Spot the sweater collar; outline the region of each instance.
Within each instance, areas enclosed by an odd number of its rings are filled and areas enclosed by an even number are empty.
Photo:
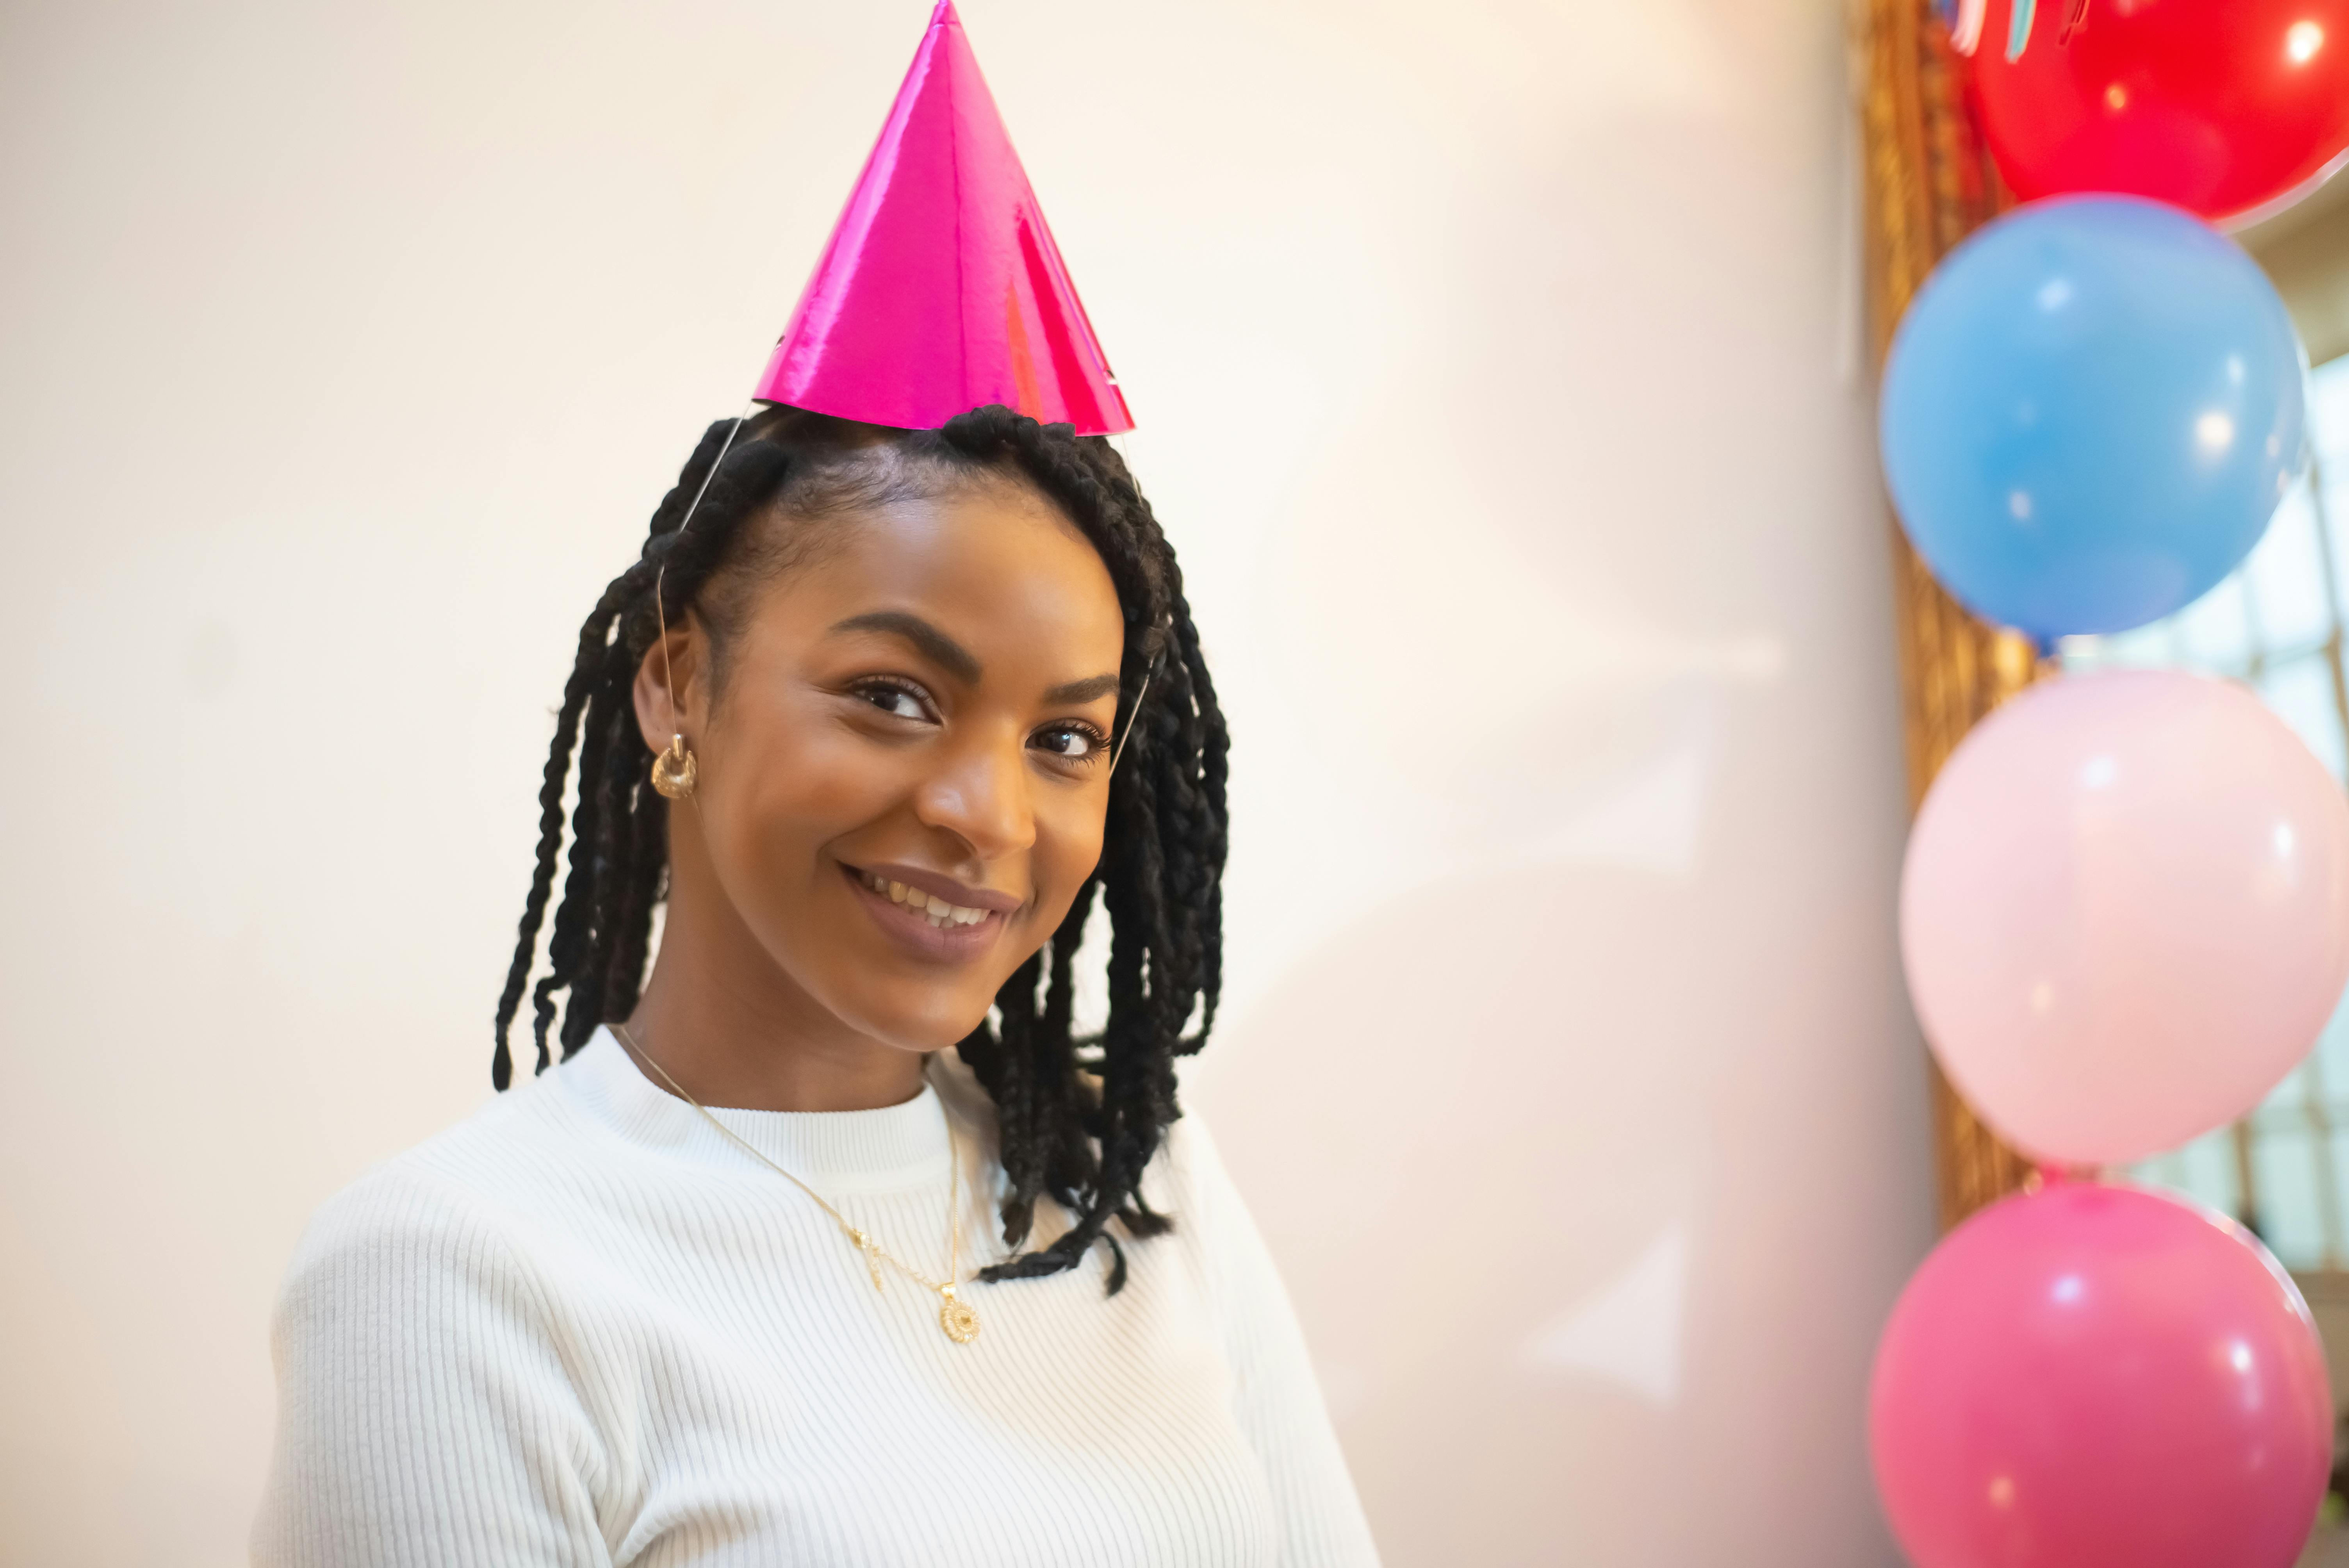
[[[915,1098],[897,1105],[855,1111],[784,1112],[712,1107],[708,1115],[759,1153],[829,1196],[835,1192],[885,1191],[943,1181],[947,1174],[948,1141],[945,1105],[968,1098],[958,1091],[942,1099],[934,1078],[954,1076],[937,1053],[926,1067],[924,1087]],[[607,1028],[599,1026],[585,1046],[550,1076],[557,1078],[563,1094],[583,1113],[631,1143],[670,1157],[722,1169],[761,1170],[743,1149],[719,1133],[694,1107],[648,1078]],[[958,1115],[956,1134],[968,1141],[973,1131]]]

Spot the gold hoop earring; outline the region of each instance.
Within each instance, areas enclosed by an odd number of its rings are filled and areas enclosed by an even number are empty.
[[[659,794],[669,799],[689,799],[693,797],[698,775],[698,760],[695,754],[688,748],[681,735],[674,735],[668,748],[656,756],[650,768],[650,782]]]

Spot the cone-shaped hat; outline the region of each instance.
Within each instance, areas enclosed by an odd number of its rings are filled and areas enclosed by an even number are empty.
[[[1080,435],[1130,430],[1133,425],[949,0],[941,1],[828,246],[756,388],[754,397],[883,426],[927,429],[981,405],[1002,403],[1046,422],[1071,422]]]

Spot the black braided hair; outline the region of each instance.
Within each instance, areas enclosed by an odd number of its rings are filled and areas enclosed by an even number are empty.
[[[672,624],[695,607],[712,634],[714,679],[723,681],[725,644],[740,621],[735,567],[787,565],[793,541],[762,542],[744,523],[774,509],[797,521],[988,473],[1024,480],[1079,526],[1109,569],[1127,624],[1118,737],[1131,736],[1111,779],[1102,858],[1052,937],[999,991],[994,1014],[957,1047],[999,1108],[1003,1237],[1016,1254],[983,1273],[991,1281],[1047,1275],[1075,1266],[1097,1241],[1110,1248],[1109,1293],[1122,1289],[1127,1267],[1111,1220],[1134,1238],[1163,1233],[1171,1222],[1143,1201],[1139,1181],[1178,1109],[1174,1058],[1198,1050],[1213,1026],[1221,982],[1221,878],[1226,850],[1227,736],[1171,546],[1121,456],[1104,440],[990,405],[927,432],[883,429],[784,408],[711,425],[653,518],[639,560],[609,583],[582,627],[543,779],[537,861],[496,1018],[492,1080],[502,1091],[512,1078],[508,1037],[533,969],[568,821],[569,868],[546,941],[545,973],[532,992],[537,1071],[549,1067],[551,1030],[567,1059],[605,1023],[632,1012],[645,975],[654,909],[667,891],[667,801],[652,789],[631,690],[641,659],[657,638],[656,583]],[[1108,1020],[1098,1037],[1072,1033],[1075,974],[1085,927],[1098,901],[1111,923]],[[1039,1198],[1047,1194],[1073,1215],[1072,1227],[1049,1246],[1023,1253]]]

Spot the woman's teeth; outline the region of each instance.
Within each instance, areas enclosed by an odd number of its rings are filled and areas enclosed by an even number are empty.
[[[860,872],[863,882],[871,889],[926,917],[934,928],[978,923],[987,918],[988,911],[954,905],[917,889],[866,872]]]

